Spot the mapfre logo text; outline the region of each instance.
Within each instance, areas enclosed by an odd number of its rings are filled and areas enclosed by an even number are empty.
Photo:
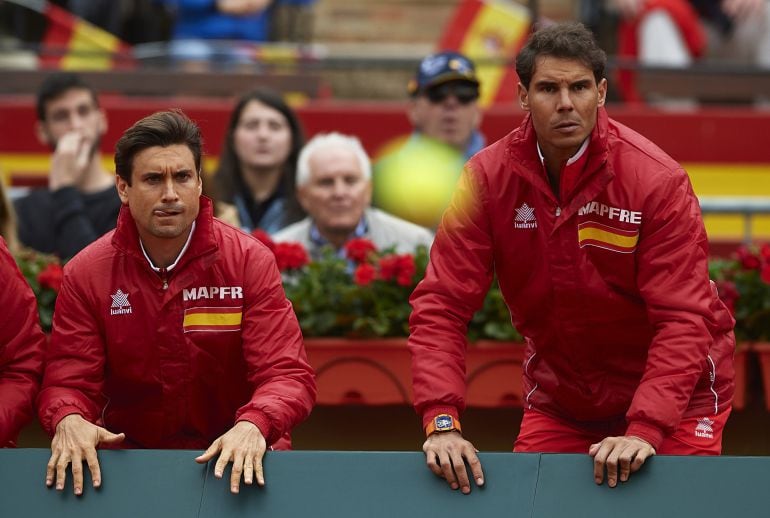
[[[218,286],[208,287],[203,287],[184,289],[183,292],[183,301],[193,301],[203,299],[217,299],[221,300],[228,299],[243,299],[242,286],[228,286],[216,287]]]
[[[635,224],[642,224],[642,212],[638,211],[632,211],[615,207],[613,207],[593,201],[588,203],[579,209],[578,214],[579,216],[591,214],[596,214],[603,217],[606,217],[610,220]]]

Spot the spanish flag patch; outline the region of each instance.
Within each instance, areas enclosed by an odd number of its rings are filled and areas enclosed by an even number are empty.
[[[630,253],[634,251],[637,245],[639,234],[639,230],[625,230],[612,227],[592,221],[588,221],[578,225],[578,238],[580,247],[590,246],[594,246],[621,253]]]
[[[197,331],[208,332],[238,331],[241,327],[242,315],[242,306],[236,307],[197,307],[185,309],[183,323],[183,329],[185,333]]]

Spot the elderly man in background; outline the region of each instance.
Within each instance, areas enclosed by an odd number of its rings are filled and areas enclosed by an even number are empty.
[[[380,249],[392,247],[399,253],[413,252],[418,245],[430,246],[433,236],[429,230],[391,215],[381,210],[370,207],[372,195],[371,168],[370,161],[358,138],[335,133],[317,135],[304,147],[299,156],[296,182],[299,202],[310,216],[274,234],[275,242],[293,241],[302,243],[312,256],[317,257],[325,246],[330,246],[340,253],[347,241],[354,238],[368,238]]]

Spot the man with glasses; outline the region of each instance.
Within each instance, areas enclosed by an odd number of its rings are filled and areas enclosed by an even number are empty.
[[[376,205],[403,218],[426,226],[435,227],[448,203],[464,162],[485,146],[485,139],[478,129],[482,115],[478,103],[480,85],[473,62],[465,56],[456,52],[446,51],[426,56],[421,62],[414,77],[407,86],[411,98],[407,114],[414,130],[409,139],[395,152],[384,157],[375,165],[374,186],[374,200]]]

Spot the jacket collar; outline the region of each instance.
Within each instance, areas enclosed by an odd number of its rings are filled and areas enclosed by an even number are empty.
[[[187,251],[181,259],[176,269],[194,259],[217,249],[216,240],[214,234],[213,205],[211,200],[205,196],[200,196],[200,202],[199,213],[196,219],[196,228]],[[141,250],[138,229],[127,205],[123,204],[120,210],[115,233],[112,238],[113,246],[124,253],[135,257],[146,263],[144,256]]]
[[[567,199],[560,201],[564,209],[582,206],[584,199],[590,200],[610,181],[614,174],[610,168],[604,167],[607,163],[609,118],[604,108],[599,106],[597,116],[597,123],[592,132],[588,147],[585,152],[587,156],[587,161],[583,172],[576,182],[575,187]],[[519,127],[511,133],[510,140],[506,147],[506,154],[509,161],[508,168],[526,180],[551,199],[556,200],[551,188],[542,171],[543,166],[540,160],[537,148],[537,138],[530,114],[527,114]],[[600,188],[585,189],[589,184]]]

